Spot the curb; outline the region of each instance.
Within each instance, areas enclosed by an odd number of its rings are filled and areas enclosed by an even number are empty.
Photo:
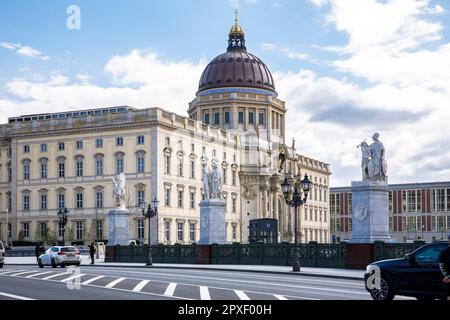
[[[283,275],[292,275],[299,276],[316,277],[338,279],[344,279],[351,280],[364,281],[364,277],[346,276],[325,274],[311,273],[303,273],[276,271],[264,270],[245,270],[235,269],[223,267],[218,268],[200,267],[195,267],[191,266],[187,267],[163,266],[154,266],[148,267],[144,265],[140,266],[135,265],[127,266],[122,266],[102,264],[95,264],[93,265],[82,265],[79,267],[85,266],[103,268],[101,267],[105,267],[120,268],[120,267],[127,268],[155,269],[178,269],[199,270],[218,271],[241,272],[264,273],[276,274]],[[6,265],[21,266],[32,266],[36,264],[31,264],[9,263]]]

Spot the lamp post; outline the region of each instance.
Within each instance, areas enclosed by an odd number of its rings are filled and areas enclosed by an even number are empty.
[[[57,214],[59,219],[60,226],[62,226],[62,233],[63,241],[63,245],[65,245],[65,227],[67,223],[67,217],[69,212],[67,208],[63,208],[65,209],[63,211],[62,208],[60,208]]]
[[[294,239],[295,245],[293,267],[293,272],[299,272],[300,270],[299,252],[297,235],[298,233],[298,208],[306,203],[308,195],[312,185],[312,182],[308,178],[307,174],[305,174],[304,179],[300,181],[300,177],[292,181],[292,184],[289,182],[287,176],[281,184],[281,186],[285,199],[287,205],[295,208],[295,223]],[[304,193],[304,197],[302,200],[299,190],[298,191],[299,184]],[[292,198],[289,197],[292,192]]]
[[[422,224],[422,228],[421,232],[422,230],[422,235],[421,240],[424,241],[425,241],[424,238],[424,232],[425,226],[426,225]]]
[[[151,237],[151,230],[150,226],[151,218],[156,216],[157,214],[157,205],[159,201],[158,202],[156,196],[152,202],[153,204],[153,209],[149,203],[147,208],[147,202],[141,202],[140,207],[141,207],[143,216],[148,219],[148,247],[147,260],[146,264],[147,266],[151,266],[152,265],[151,246],[150,235]]]

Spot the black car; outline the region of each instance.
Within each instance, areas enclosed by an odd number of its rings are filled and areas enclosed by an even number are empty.
[[[434,242],[434,243],[423,246],[402,258],[378,261],[368,265],[365,274],[365,285],[374,300],[392,300],[395,295],[400,295],[416,297],[419,300],[446,299],[446,288],[442,281],[443,277],[439,267],[439,255],[449,246],[448,242]],[[377,286],[373,289],[374,280],[379,269],[381,277]]]

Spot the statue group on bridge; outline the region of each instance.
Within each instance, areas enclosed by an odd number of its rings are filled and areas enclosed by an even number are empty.
[[[386,181],[387,173],[387,163],[385,157],[385,150],[384,146],[382,142],[378,140],[379,136],[379,133],[375,133],[372,137],[374,142],[369,146],[365,141],[362,142],[356,147],[361,148],[362,156],[361,166],[362,170],[362,177],[363,181]]]

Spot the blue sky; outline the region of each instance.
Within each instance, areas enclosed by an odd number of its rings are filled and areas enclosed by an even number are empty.
[[[332,164],[332,186],[346,185],[359,177],[359,153],[355,145],[378,130],[387,149],[390,183],[450,180],[450,132],[448,127],[450,94],[450,35],[449,30],[450,4],[446,1],[422,0],[241,0],[93,1],[29,1],[0,1],[0,122],[18,114],[98,107],[115,104],[126,104],[138,107],[159,106],[186,115],[187,104],[194,98],[201,71],[209,61],[226,49],[227,34],[234,18],[234,8],[239,7],[241,23],[245,29],[248,50],[262,59],[274,74],[279,98],[286,101],[288,112],[287,132],[289,141],[295,136],[300,153]],[[74,4],[81,9],[81,30],[68,30],[66,8]]]

